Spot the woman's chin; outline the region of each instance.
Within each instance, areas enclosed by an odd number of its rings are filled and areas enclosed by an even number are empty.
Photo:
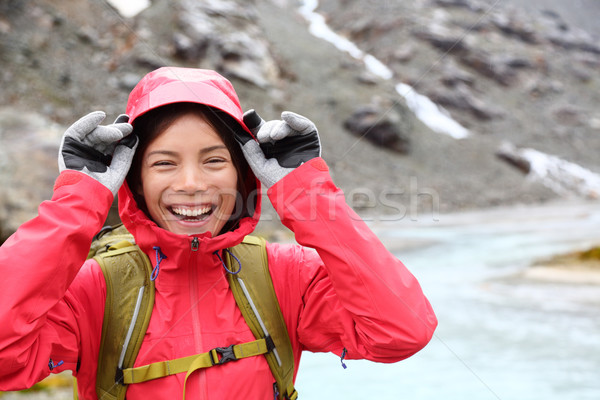
[[[162,227],[167,230],[176,234],[191,236],[203,235],[209,233],[214,237],[222,229],[226,222],[221,220],[214,214],[205,219],[171,219],[164,222]]]

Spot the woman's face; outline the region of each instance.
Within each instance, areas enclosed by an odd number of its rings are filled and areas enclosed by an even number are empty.
[[[202,117],[195,114],[185,114],[157,136],[148,146],[143,155],[141,165],[141,194],[144,198],[150,216],[160,227],[177,234],[194,235],[209,232],[214,236],[219,233],[235,209],[237,182],[237,173],[230,153],[223,141],[212,126]]]

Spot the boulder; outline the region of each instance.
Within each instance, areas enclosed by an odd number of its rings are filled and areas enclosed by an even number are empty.
[[[440,79],[445,86],[449,87],[453,87],[457,86],[461,84],[465,84],[469,86],[473,86],[476,81],[474,75],[456,65],[456,64],[452,59],[442,65],[441,71],[441,75]]]
[[[175,29],[171,32],[172,50],[172,56],[186,62],[194,63],[201,67],[208,65],[220,71],[225,75],[238,78],[262,88],[270,87],[270,83],[278,81],[280,72],[276,62],[270,52],[269,43],[265,38],[263,33],[256,25],[255,21],[257,17],[255,9],[233,1],[211,1],[199,2],[187,0],[178,0],[179,7],[175,7],[175,13],[173,17]]]
[[[386,109],[374,104],[360,106],[354,110],[351,116],[344,121],[344,128],[354,135],[366,139],[374,145],[406,155],[409,151],[409,140],[401,131],[399,122],[400,118],[398,114],[392,109]]]
[[[578,50],[600,55],[600,46],[597,42],[591,35],[584,31],[578,30],[570,30],[566,31],[562,30],[554,30],[546,33],[546,39],[555,45],[568,50]]]
[[[468,48],[464,40],[463,41],[464,35],[460,32],[455,32],[437,24],[433,24],[428,26],[422,27],[414,32],[415,37],[430,43],[434,47],[441,51],[453,54],[465,52]]]
[[[505,142],[496,152],[496,156],[503,161],[514,167],[527,176],[531,171],[531,165],[530,161],[521,154],[518,149],[511,144]]]
[[[391,59],[398,62],[403,63],[407,62],[414,58],[416,53],[416,47],[414,43],[406,43],[401,45],[396,49],[392,53]]]
[[[562,125],[569,126],[579,126],[583,124],[584,120],[583,116],[583,112],[580,108],[570,105],[559,105],[551,109],[551,115],[555,121]]]
[[[479,11],[481,8],[481,6],[469,0],[436,0],[435,2],[438,6],[443,7],[449,7],[464,8],[473,11]]]
[[[23,223],[37,215],[37,208],[42,201],[49,199],[52,195],[53,184],[58,174],[57,157],[61,137],[64,129],[43,117],[39,114],[27,112],[9,107],[3,107],[0,111],[0,182],[0,240],[4,241],[9,236]]]
[[[493,24],[502,32],[507,35],[516,37],[526,43],[535,44],[539,43],[540,41],[533,23],[526,20],[522,14],[512,11],[514,12],[504,12],[496,13],[492,18]]]
[[[482,99],[475,96],[466,84],[462,83],[458,83],[449,89],[441,87],[428,92],[428,97],[438,104],[450,109],[466,111],[478,119],[486,121],[504,116],[503,111],[496,107],[492,107]]]
[[[459,55],[459,61],[466,66],[472,69],[481,75],[494,80],[503,86],[510,86],[514,83],[516,76],[515,69],[504,63],[507,58],[503,56],[494,56],[483,50],[473,49],[468,49],[470,50],[461,51]]]

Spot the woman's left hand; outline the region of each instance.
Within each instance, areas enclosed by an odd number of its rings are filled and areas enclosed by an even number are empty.
[[[268,188],[277,182],[294,169],[306,162],[321,155],[321,147],[318,132],[314,123],[307,118],[289,111],[284,111],[281,115],[282,120],[274,120],[266,122],[253,110],[249,110],[244,115],[244,122],[255,137],[254,141],[250,135],[237,134],[236,138],[241,145],[244,155],[257,178]]]

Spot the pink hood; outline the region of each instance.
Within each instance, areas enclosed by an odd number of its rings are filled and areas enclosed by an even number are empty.
[[[215,71],[198,69],[175,67],[162,67],[146,75],[131,92],[128,101],[126,111],[130,118],[129,122],[133,124],[136,118],[150,110],[165,105],[180,102],[190,102],[208,105],[223,110],[233,117],[245,128],[243,121],[243,114],[238,97],[231,83]]]
[[[176,67],[162,67],[146,75],[130,93],[126,111],[130,118],[130,123],[134,124],[137,117],[157,107],[179,102],[194,102],[217,108],[231,115],[244,129],[248,131],[243,122],[243,112],[237,95],[231,83],[216,71]],[[160,228],[140,210],[127,184],[125,182],[118,193],[119,214],[124,225],[135,237],[142,250],[150,254],[152,247],[158,244],[162,247],[172,244],[180,244],[192,240],[184,235],[177,235]],[[256,179],[256,184],[258,196],[254,215],[243,219],[236,230],[214,237],[209,233],[198,235],[201,250],[211,252],[233,246],[254,230],[260,215],[260,182]]]

